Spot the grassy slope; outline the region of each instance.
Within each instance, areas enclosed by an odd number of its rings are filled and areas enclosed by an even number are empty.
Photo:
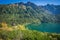
[[[7,31],[2,30],[1,32],[0,30],[0,39],[7,40],[57,40],[55,39],[60,40],[60,35],[47,33],[40,32],[36,31],[28,30],[19,30]]]
[[[10,27],[5,27],[7,28],[1,27],[5,29],[3,30],[4,29],[0,30],[0,40],[60,40],[60,34],[50,33],[45,33],[37,31],[31,30],[26,29],[24,25],[16,25],[18,26]]]
[[[8,27],[8,25],[5,23],[0,24],[1,27],[1,29],[0,29],[0,40],[60,40],[60,34],[55,34],[55,33],[43,33],[44,32],[34,31],[34,30],[29,30],[25,28],[25,25],[16,25],[16,26],[11,26],[11,27]],[[27,24],[26,25],[27,25]]]

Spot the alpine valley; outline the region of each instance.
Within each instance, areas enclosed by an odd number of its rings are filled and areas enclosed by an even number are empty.
[[[37,5],[31,2],[24,3],[22,2],[18,2],[20,3],[6,4],[2,4],[4,5],[0,4],[0,40],[60,40],[60,5],[49,4],[45,5]]]

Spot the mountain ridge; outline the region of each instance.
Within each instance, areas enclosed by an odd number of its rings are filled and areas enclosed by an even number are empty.
[[[6,5],[0,5],[0,11],[1,9],[0,13],[1,15],[0,16],[0,20],[1,18],[0,22],[4,22],[4,21],[10,24],[15,24],[13,23],[17,24],[30,23],[40,23],[41,21],[41,23],[45,22],[49,23],[50,22],[54,23],[57,22],[57,19],[55,15],[50,12],[48,11],[50,10],[47,10],[42,7],[40,7],[33,3],[29,2],[25,3],[27,4],[20,2],[22,3],[18,3]],[[3,19],[2,20],[2,18],[3,18]],[[7,22],[7,20],[8,20],[8,21]]]

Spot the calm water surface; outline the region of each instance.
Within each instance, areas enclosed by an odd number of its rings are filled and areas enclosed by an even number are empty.
[[[31,30],[35,30],[45,32],[49,32],[56,33],[60,33],[60,23],[43,23],[37,26],[36,25],[30,24],[25,27],[27,27]]]

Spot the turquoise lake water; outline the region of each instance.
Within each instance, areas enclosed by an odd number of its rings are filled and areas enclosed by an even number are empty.
[[[28,27],[28,29],[33,30],[35,30],[45,32],[49,32],[56,33],[60,33],[60,23],[43,23],[37,26],[37,25],[30,24],[25,27]]]

